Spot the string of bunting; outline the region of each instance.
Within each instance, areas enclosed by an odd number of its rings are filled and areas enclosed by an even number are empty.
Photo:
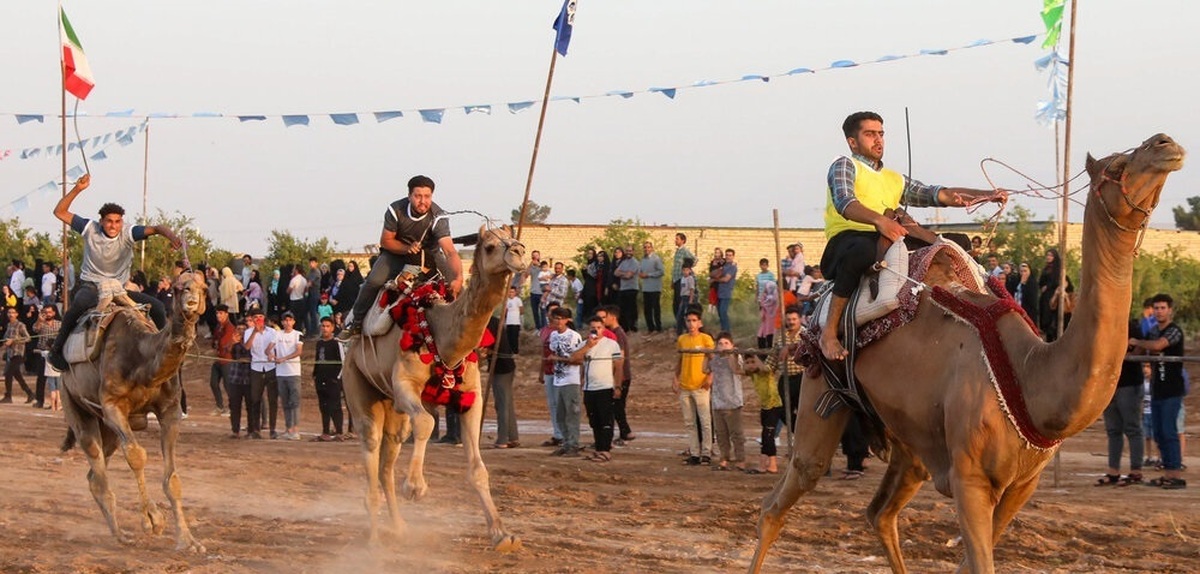
[[[1051,50],[1048,54],[1035,61],[1035,67],[1040,73],[1049,70],[1048,86],[1050,99],[1038,101],[1035,119],[1044,126],[1051,126],[1066,119],[1066,97],[1069,61],[1059,53],[1058,42],[1061,34],[1064,0],[1043,0],[1043,8],[1041,16],[1046,28],[1045,39],[1041,48]]]
[[[309,125],[313,118],[327,117],[333,124],[347,126],[359,124],[365,116],[379,123],[409,115],[416,115],[425,123],[441,124],[448,112],[460,110],[466,115],[478,114],[491,115],[494,108],[506,109],[513,114],[528,110],[538,103],[534,99],[495,105],[486,104],[365,112],[292,114],[236,114],[213,112],[172,113],[156,112],[140,114],[131,109],[107,112],[93,117],[113,117],[157,119],[235,118],[240,122],[258,122],[279,118],[285,127]],[[586,99],[618,97],[628,99],[640,94],[659,94],[673,100],[681,90],[693,89],[744,82],[768,82],[774,79],[890,62],[918,57],[947,55],[952,52],[1010,43],[1031,44],[1040,35],[1029,35],[1000,40],[980,39],[965,45],[951,48],[923,49],[915,53],[898,55],[885,55],[869,61],[837,60],[824,67],[799,67],[773,74],[748,74],[724,80],[701,80],[691,84],[672,87],[652,87],[640,90],[612,90],[599,94],[579,96],[555,96],[552,101],[569,100],[579,104]],[[46,114],[1,114],[14,116],[19,124],[44,121]]]
[[[114,146],[124,147],[133,143],[136,135],[145,131],[148,122],[144,121],[139,125],[134,125],[124,129],[83,141],[84,143],[93,142],[92,147],[101,146],[88,156],[89,161],[102,161],[108,159],[108,150]],[[31,199],[41,198],[54,193],[60,189],[61,182],[52,179],[29,192],[0,207],[0,216],[15,216],[23,212],[28,208]],[[80,164],[75,164],[66,171],[67,181],[74,181],[84,174],[84,169]],[[38,150],[39,155],[44,153],[45,157],[62,154],[62,146],[58,144],[42,148],[30,148]],[[75,150],[83,144],[72,142],[68,144],[68,153]]]
[[[62,155],[62,144],[52,144],[21,149],[19,153],[12,149],[0,149],[0,161],[7,159],[11,161],[33,159]],[[120,129],[76,142],[69,142],[67,151],[69,153],[81,148],[85,150],[89,147],[97,150],[102,145],[108,144],[112,141],[125,139],[130,137],[133,131],[138,130],[138,126],[132,126],[128,128]]]

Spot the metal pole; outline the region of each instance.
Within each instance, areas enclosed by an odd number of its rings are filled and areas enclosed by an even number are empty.
[[[148,179],[148,158],[149,150],[150,128],[149,120],[147,118],[145,128],[145,145],[143,170],[142,225],[148,225],[147,201]],[[140,242],[140,270],[144,272],[145,266],[145,241]]]
[[[66,113],[65,62],[61,45],[59,49],[60,63],[60,97],[61,141],[62,146],[61,156],[62,198],[67,195],[67,139]],[[68,225],[64,222],[62,226],[62,274],[64,283],[61,287],[63,295],[62,306],[64,313],[68,310],[70,297],[67,285],[71,282],[69,262],[68,233]],[[61,38],[62,16],[61,2],[59,3],[56,14],[56,18]]]
[[[553,49],[539,117],[531,159],[517,226],[516,239],[520,239],[522,234],[529,200],[532,182],[534,175],[544,125],[557,57],[557,50]]]
[[[1072,115],[1072,98],[1074,83],[1076,32],[1076,17],[1078,0],[1071,0],[1068,63],[1068,73],[1063,151],[1062,159],[1063,167],[1061,204],[1062,222],[1059,232],[1060,271],[1058,292],[1059,298],[1057,328],[1058,338],[1061,338],[1064,330],[1064,318],[1067,277],[1065,258],[1067,242],[1067,227],[1069,212],[1069,194]],[[1061,466],[1058,453],[1056,453],[1054,480],[1054,486],[1058,487],[1060,482]]]

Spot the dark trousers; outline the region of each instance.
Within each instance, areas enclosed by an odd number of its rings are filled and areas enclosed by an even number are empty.
[[[215,362],[210,366],[210,388],[215,400],[215,408],[222,410],[227,408],[222,394],[222,389],[228,381],[228,376],[229,364],[222,364]]]
[[[627,332],[637,332],[637,298],[638,292],[635,288],[627,290],[620,290],[618,294],[619,316],[619,325]]]
[[[529,297],[529,304],[533,319],[535,330],[539,330],[546,325],[546,320],[541,307],[541,302],[542,294],[538,293],[531,293]],[[536,277],[532,280],[537,281]]]
[[[760,410],[760,422],[762,427],[761,436],[761,454],[768,456],[777,456],[776,437],[780,421],[784,413],[784,406],[772,407],[774,408]]]
[[[632,432],[627,420],[626,406],[631,383],[630,379],[620,382],[621,394],[620,398],[612,398],[612,416],[619,430],[619,437],[623,440],[627,439]]]
[[[521,328],[521,325],[506,325],[504,334],[505,340],[509,343],[512,354],[519,354],[519,344]]]
[[[613,429],[614,407],[617,399],[614,399],[612,389],[603,389],[584,392],[584,405],[595,440],[595,447],[597,451],[602,452],[611,451],[613,438]]]
[[[99,302],[98,291],[94,283],[86,281],[80,281],[67,311],[63,316],[61,327],[51,349],[60,354],[67,338],[82,316],[93,309]],[[129,297],[138,304],[149,304],[149,316],[159,330],[166,326],[166,309],[164,304],[157,298],[139,291],[128,291]]]
[[[249,378],[250,382],[250,395],[248,403],[248,418],[247,431],[252,432],[260,432],[263,427],[263,398],[264,390],[266,391],[270,402],[269,406],[271,411],[270,418],[271,428],[274,428],[277,416],[276,412],[278,400],[278,388],[274,369],[263,372],[251,370]]]
[[[45,366],[45,357],[39,352],[34,354],[33,359],[33,372],[37,373],[36,377],[35,394],[35,402],[39,407],[44,404],[46,383]]]
[[[661,306],[660,304],[661,292],[649,292],[643,291],[642,295],[643,299],[643,311],[648,332],[656,332],[662,330],[661,317]]]
[[[757,339],[757,348],[762,349],[770,349],[773,347],[774,335],[758,336]]]
[[[839,233],[832,238],[825,248],[821,262],[821,268],[826,278],[834,281],[833,293],[838,297],[849,298],[858,287],[862,276],[876,262],[879,232],[850,230]]]
[[[680,281],[676,279],[672,281],[672,291],[671,308],[673,316],[675,320],[675,326],[676,334],[678,335],[682,334],[684,325],[679,311],[681,303],[680,298]]]
[[[242,405],[245,404],[247,412],[247,431],[256,430],[253,422],[255,419],[253,415],[255,406],[252,399],[251,384],[225,384],[228,397],[229,416],[232,434],[238,434],[241,430]]]
[[[341,435],[343,431],[343,414],[341,406],[342,396],[342,382],[336,379],[325,381],[318,380],[315,382],[317,398],[322,421],[322,434],[327,435],[332,434]],[[331,427],[334,432],[330,433]]]
[[[779,377],[777,387],[780,397],[784,400],[785,414],[790,411],[790,418],[786,420],[790,431],[794,430],[800,394],[800,390],[802,378],[801,374],[790,375],[784,374]]]
[[[401,256],[382,249],[380,255],[371,266],[370,271],[364,280],[353,306],[352,312],[354,321],[360,324],[369,308],[374,302],[384,284],[402,271],[405,265],[410,264],[421,265],[421,258],[420,254]],[[301,316],[297,314],[298,320]]]
[[[857,415],[852,413],[842,435],[841,442],[842,451],[847,456],[847,471],[864,471],[863,463],[870,451]]]
[[[12,382],[15,377],[20,386],[25,392],[30,401],[34,400],[34,392],[27,384],[22,374],[23,360],[23,355],[14,355],[6,361],[4,372],[5,386],[4,398],[11,398],[12,392]]]

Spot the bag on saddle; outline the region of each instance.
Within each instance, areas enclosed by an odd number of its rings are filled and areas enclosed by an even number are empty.
[[[909,263],[909,251],[902,240],[892,244],[885,254],[883,261],[887,269],[894,271],[882,270],[878,273],[878,294],[873,297],[868,284],[870,278],[864,277],[855,293],[856,303],[855,325],[861,326],[870,321],[884,316],[900,306],[899,294],[906,281],[905,277],[908,273]],[[832,295],[831,289],[820,296],[817,301],[813,316],[818,325],[824,326],[827,322]]]
[[[1073,314],[1077,303],[1077,294],[1074,292],[1065,292],[1065,301],[1063,311],[1065,315]],[[1053,295],[1050,301],[1050,309],[1056,311],[1058,310],[1061,290]]]
[[[103,340],[103,335],[114,314],[101,315],[95,312],[88,312],[79,322],[65,341],[63,349],[63,356],[69,364],[74,364],[98,360],[102,346],[98,343]]]

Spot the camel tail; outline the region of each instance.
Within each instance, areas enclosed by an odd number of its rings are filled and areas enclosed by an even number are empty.
[[[67,433],[63,440],[60,447],[60,451],[64,453],[70,451],[76,444],[76,436],[73,429],[68,428]]]

